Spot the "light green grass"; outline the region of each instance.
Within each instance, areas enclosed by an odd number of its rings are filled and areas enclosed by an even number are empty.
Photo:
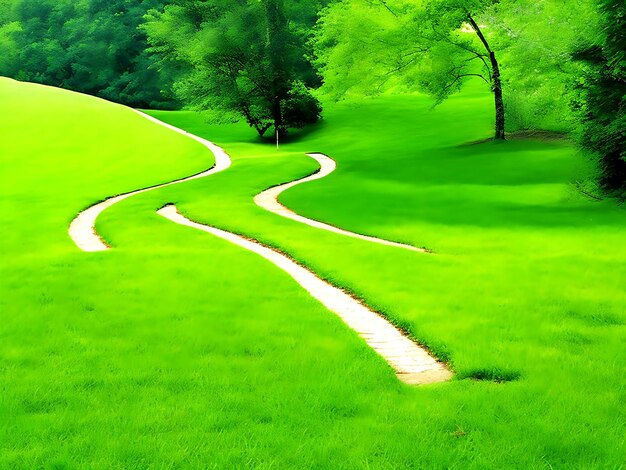
[[[2,171],[2,263],[0,345],[1,466],[28,468],[246,468],[619,468],[624,463],[624,353],[626,260],[624,211],[611,204],[583,201],[568,186],[582,164],[568,143],[515,142],[458,146],[490,135],[489,97],[479,94],[458,96],[433,112],[424,97],[396,97],[330,107],[318,130],[276,150],[255,140],[245,125],[209,126],[195,113],[153,113],[158,117],[222,144],[233,157],[234,166],[225,173],[129,198],[103,214],[97,228],[116,249],[95,255],[78,252],[67,235],[67,224],[79,209],[103,197],[197,172],[212,163],[204,149],[115,105],[65,92],[0,81]],[[398,382],[390,368],[337,319],[308,296],[288,276],[260,258],[206,234],[172,224],[153,212],[166,202],[175,202],[188,217],[262,239],[365,299],[453,364],[457,381],[414,389]],[[436,249],[434,257],[376,245],[303,226],[254,207],[252,196],[267,187],[302,176],[316,169],[305,151],[323,151],[339,161],[338,171],[326,179],[287,191],[282,201],[300,213],[352,230]],[[463,378],[478,375],[521,375],[515,382],[499,383]]]

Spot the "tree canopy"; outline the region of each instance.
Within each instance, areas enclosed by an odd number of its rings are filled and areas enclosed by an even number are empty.
[[[204,1],[188,0],[169,5],[162,10],[151,10],[143,29],[148,35],[152,51],[161,58],[160,65],[163,70],[172,69],[179,71],[174,89],[183,101],[201,109],[218,110],[241,116],[262,136],[273,126],[277,134],[286,134],[288,127],[300,127],[318,120],[321,110],[320,105],[310,92],[311,88],[319,86],[320,82],[306,53],[308,33],[315,22],[318,6],[316,2],[290,0],[212,0]]]
[[[0,60],[0,74],[24,80],[62,87],[99,96],[108,99],[139,107],[171,107],[175,105],[171,95],[169,76],[158,73],[153,67],[155,59],[148,54],[145,34],[137,29],[149,9],[162,7],[164,2],[160,0],[3,0],[0,4],[0,46],[3,50]]]

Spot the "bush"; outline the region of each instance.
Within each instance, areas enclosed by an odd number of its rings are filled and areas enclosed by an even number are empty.
[[[321,117],[322,107],[318,99],[313,96],[308,88],[301,82],[298,81],[293,83],[292,87],[288,93],[288,97],[283,102],[283,117],[286,127],[295,128],[302,128],[307,125],[316,123]]]

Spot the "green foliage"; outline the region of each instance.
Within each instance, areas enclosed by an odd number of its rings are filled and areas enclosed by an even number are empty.
[[[282,135],[291,127],[300,127],[319,118],[319,105],[309,91],[320,83],[307,56],[307,32],[315,21],[318,3],[305,0],[274,0],[252,1],[211,0],[207,1],[187,0],[168,5],[162,10],[150,10],[142,29],[148,34],[152,52],[159,56],[161,70],[179,70],[175,90],[182,101],[199,109],[218,109],[241,116],[262,136],[272,127]],[[307,106],[294,113],[297,102]]]
[[[292,126],[298,128],[302,128],[307,125],[316,123],[320,118],[322,110],[320,102],[309,91],[306,87],[303,82],[295,82],[291,88],[287,91],[287,97],[283,102],[283,114],[284,120]]]
[[[479,8],[483,2],[435,1],[422,3],[405,0],[395,0],[384,2],[369,2],[362,0],[343,0],[335,3],[325,10],[319,23],[314,40],[319,63],[324,76],[326,91],[336,98],[353,93],[377,93],[383,91],[429,91],[440,101],[459,90],[461,79],[472,73],[480,71],[481,66],[489,68],[488,64],[478,62],[478,67],[474,66],[482,47],[476,36],[467,29],[468,8]]]
[[[581,93],[579,106],[582,117],[582,146],[597,160],[600,173],[598,179],[600,187],[608,194],[626,201],[626,6],[622,0],[599,0],[602,21],[600,32],[593,44],[589,44],[577,51],[576,58],[586,64],[585,73],[579,85]]]
[[[171,107],[175,104],[168,89],[171,81],[166,74],[159,74],[153,69],[154,61],[146,52],[146,36],[137,29],[148,9],[163,6],[162,0],[143,0],[139,1],[121,0],[4,0],[0,5],[3,20],[0,26],[0,46],[3,52],[0,62],[0,74],[24,80],[62,87],[99,96],[107,99],[141,107]]]
[[[565,2],[557,0],[501,0],[489,18],[492,34],[498,38],[503,74],[508,129],[512,131],[532,129],[544,129],[563,132],[571,131],[576,125],[575,115],[571,112],[570,103],[573,97],[572,91],[576,78],[582,74],[581,65],[571,60],[571,50],[576,42],[593,36],[598,28],[595,6],[597,0],[581,0],[574,2]]]
[[[416,89],[419,63],[412,55],[412,47],[413,41],[410,37],[410,18],[406,15],[398,16],[386,9],[378,2],[352,1],[338,1],[333,3],[322,12],[312,40],[315,48],[316,62],[324,80],[323,92],[334,99],[375,94],[381,91],[407,91]],[[410,8],[410,4],[389,2],[399,12],[401,7]],[[392,73],[397,70],[402,70],[403,74]],[[415,53],[421,50],[417,47]]]

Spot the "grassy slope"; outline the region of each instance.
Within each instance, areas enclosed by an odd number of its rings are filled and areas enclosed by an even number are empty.
[[[65,233],[74,212],[95,198],[194,172],[207,164],[203,150],[116,107],[72,94],[8,82],[0,83],[0,100],[8,110],[0,119],[11,138],[0,141],[2,160],[2,225],[13,229],[3,242],[1,309],[0,378],[3,385],[0,465],[28,467],[73,464],[127,468],[183,466],[333,467],[458,467],[619,465],[623,459],[623,382],[624,282],[623,214],[609,204],[591,204],[566,194],[573,151],[564,144],[513,143],[459,148],[455,144],[487,135],[490,117],[474,113],[485,104],[481,95],[458,98],[431,114],[422,98],[380,100],[330,111],[320,131],[277,152],[254,142],[243,126],[205,127],[194,113],[154,114],[224,144],[236,161],[224,174],[128,199],[103,215],[98,227],[118,249],[93,255],[78,253]],[[398,383],[390,370],[336,319],[304,294],[289,278],[253,255],[206,235],[161,220],[153,211],[166,201],[176,202],[191,217],[252,235],[276,245],[366,298],[442,355],[448,355],[462,378],[481,369],[520,372],[521,380],[505,384],[464,380],[415,390]],[[283,201],[302,212],[351,229],[436,248],[440,255],[428,257],[328,234],[267,214],[252,204],[251,196],[265,187],[308,173],[316,167],[301,152],[321,149],[339,160],[339,171],[325,180],[287,192]],[[54,142],[52,147],[29,140],[33,132]],[[85,182],[76,179],[93,168]]]

